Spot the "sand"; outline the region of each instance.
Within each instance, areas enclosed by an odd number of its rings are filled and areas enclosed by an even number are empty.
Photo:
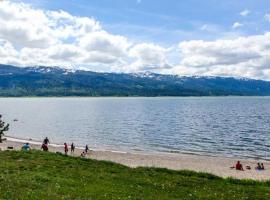
[[[266,180],[270,180],[270,161],[264,161],[219,157],[202,156],[183,154],[157,154],[135,153],[124,152],[92,150],[88,153],[87,157],[93,159],[110,161],[122,164],[131,167],[137,167],[141,166],[152,167],[158,167],[171,169],[178,170],[191,170],[199,172],[205,172],[213,174],[224,178],[229,177],[240,179]],[[35,141],[19,140],[15,138],[7,137],[7,140],[0,144],[1,150],[6,150],[8,146],[12,146],[16,150],[20,150],[23,143],[28,141],[31,145],[31,148],[36,149],[40,149],[41,145],[41,142]],[[239,171],[234,170],[236,169],[230,169],[231,166],[235,164],[237,160],[240,160],[244,167],[247,166],[251,166],[252,170]],[[48,149],[52,152],[64,152],[63,145],[54,145],[50,144]],[[259,171],[255,170],[256,162],[263,162],[266,170]],[[75,154],[70,156],[80,156],[81,152],[83,151],[82,148],[76,148]]]

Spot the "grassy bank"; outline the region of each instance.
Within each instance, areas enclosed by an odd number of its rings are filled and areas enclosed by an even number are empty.
[[[0,153],[0,199],[220,199],[270,199],[270,182],[241,181],[232,179],[223,179],[209,174],[186,171],[174,171],[165,169],[145,168],[139,168],[133,169],[117,164],[86,159],[68,157],[61,155],[37,151],[27,152],[5,151]]]

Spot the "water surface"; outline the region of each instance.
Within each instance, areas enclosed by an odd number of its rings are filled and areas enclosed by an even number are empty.
[[[261,158],[268,159],[270,154],[270,97],[185,97],[167,98],[162,98],[0,98],[0,113],[4,115],[4,119],[12,124],[8,135],[23,138],[29,138],[41,140],[47,135],[53,143],[73,142],[80,147],[86,144],[96,149],[102,149],[128,151],[159,152],[186,153],[205,155],[217,155],[233,157]],[[17,122],[13,121],[18,118]]]

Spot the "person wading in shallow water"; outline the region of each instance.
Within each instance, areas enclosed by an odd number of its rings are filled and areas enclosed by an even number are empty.
[[[43,142],[43,144],[49,145],[48,144],[50,143],[48,138],[46,137]]]
[[[75,146],[72,142],[71,147],[71,154],[73,155],[75,150]]]
[[[86,145],[85,148],[85,153],[88,153],[89,147],[88,149],[88,145]]]

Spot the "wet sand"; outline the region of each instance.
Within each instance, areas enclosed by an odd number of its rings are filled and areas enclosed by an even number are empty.
[[[260,161],[244,159],[239,159],[220,157],[201,156],[184,154],[164,154],[166,153],[158,154],[134,153],[125,152],[92,150],[88,153],[87,157],[93,159],[110,161],[122,164],[131,167],[137,167],[141,166],[150,167],[158,167],[171,169],[178,170],[191,170],[199,172],[205,172],[213,174],[224,178],[229,177],[240,179],[266,180],[270,180],[270,161]],[[6,150],[8,146],[12,146],[16,150],[20,150],[23,143],[28,141],[33,149],[40,149],[41,145],[41,142],[35,141],[20,140],[13,138],[8,137],[7,140],[0,144],[0,150]],[[230,169],[231,166],[235,164],[237,160],[240,160],[244,167],[247,166],[251,166],[251,170],[239,171],[234,170],[236,169]],[[56,145],[50,144],[48,149],[52,152],[64,152],[64,148],[63,145]],[[263,162],[266,170],[260,171],[255,170],[256,162]],[[73,156],[79,156],[83,150],[82,148],[76,148]]]

